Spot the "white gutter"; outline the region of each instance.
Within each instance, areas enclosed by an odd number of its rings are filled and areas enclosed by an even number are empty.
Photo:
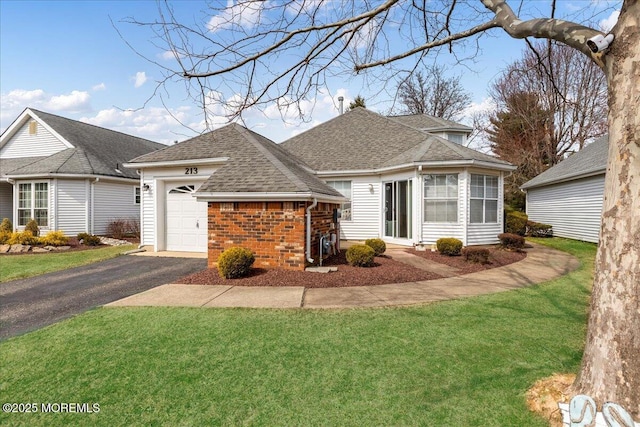
[[[246,201],[307,201],[311,199],[332,203],[342,203],[349,200],[341,196],[333,196],[310,192],[299,193],[271,192],[211,192],[203,193],[195,192],[194,197],[199,201],[225,202]]]
[[[90,183],[91,192],[90,196],[91,200],[91,207],[90,209],[91,213],[90,230],[87,231],[92,235],[94,235],[95,227],[95,219],[94,215],[95,205],[95,193],[94,184],[95,184],[100,181],[100,177],[96,177],[94,181]]]
[[[130,162],[121,164],[124,168],[135,168],[139,169],[141,168],[164,167],[191,166],[195,165],[216,164],[222,164],[228,161],[230,157],[221,157],[217,158],[211,158],[195,159],[149,162],[132,163]]]
[[[405,169],[412,169],[420,166],[432,168],[447,168],[457,166],[465,166],[463,167],[475,166],[489,169],[511,171],[518,168],[515,166],[502,164],[479,160],[455,160],[453,161],[441,161],[419,162],[374,169],[352,170],[331,171],[329,170],[316,172],[316,176],[343,176],[366,175],[375,175],[393,171],[397,171]]]
[[[318,204],[317,199],[314,198],[313,203],[305,210],[307,211],[306,216],[306,247],[307,261],[313,264],[314,260],[311,256],[311,209],[315,208]]]
[[[113,181],[131,183],[140,181],[136,178],[119,177],[103,175],[87,174],[68,174],[48,173],[43,174],[15,175],[7,175],[7,179],[11,179],[15,180],[20,179],[49,179],[60,178],[83,179],[100,179],[109,181]]]

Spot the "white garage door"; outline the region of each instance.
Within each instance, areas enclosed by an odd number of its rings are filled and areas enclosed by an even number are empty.
[[[200,184],[199,184],[172,185],[168,186],[166,201],[166,250],[171,251],[194,252],[207,252],[207,202],[199,202],[191,195]]]

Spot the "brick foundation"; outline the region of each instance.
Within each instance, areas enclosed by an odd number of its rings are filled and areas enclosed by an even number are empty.
[[[239,246],[250,249],[255,255],[256,260],[254,266],[260,268],[280,268],[296,270],[303,270],[306,264],[305,255],[305,247],[306,209],[310,202],[237,202],[231,203],[209,202],[208,207],[208,267],[214,267],[221,252],[230,247]],[[319,203],[312,211],[312,257],[317,258],[319,238],[318,231],[325,233],[329,231],[332,218],[333,209],[340,206],[335,204]]]

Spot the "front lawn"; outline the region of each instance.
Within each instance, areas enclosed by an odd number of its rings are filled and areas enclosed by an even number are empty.
[[[579,270],[546,284],[504,293],[404,308],[337,310],[268,310],[177,308],[142,308],[98,309],[35,332],[0,343],[0,393],[2,402],[69,403],[98,403],[100,412],[88,414],[0,414],[1,425],[257,425],[331,425],[352,426],[387,425],[468,426],[547,426],[546,421],[526,410],[524,393],[538,379],[559,372],[576,372],[580,363],[596,245],[554,239],[541,241],[577,255],[583,263]]]
[[[0,255],[0,282],[30,277],[51,272],[62,270],[88,264],[113,258],[127,251],[134,249],[136,245],[126,245],[122,246],[110,246],[87,250],[55,253],[11,255]]]

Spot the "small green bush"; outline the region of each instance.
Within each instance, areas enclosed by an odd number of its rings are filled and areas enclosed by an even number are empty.
[[[63,246],[68,244],[69,238],[61,231],[51,231],[43,236],[39,237],[39,243],[46,246]]]
[[[375,255],[375,250],[371,247],[367,245],[357,244],[359,245],[354,245],[348,248],[346,252],[346,258],[348,263],[353,266],[362,267],[368,267],[373,266],[373,263]]]
[[[222,278],[230,279],[243,277],[248,275],[255,260],[253,253],[249,249],[238,247],[232,247],[222,252],[218,258],[217,262],[217,266],[219,274]]]
[[[534,237],[553,237],[552,225],[545,224],[532,221],[527,221],[527,235]]]
[[[372,238],[374,239],[369,239],[365,240],[365,244],[373,249],[375,253],[375,256],[378,256],[382,254],[386,251],[386,245],[384,241],[382,239],[378,238]]]
[[[513,250],[520,250],[524,247],[525,241],[524,237],[516,234],[510,233],[502,233],[497,236],[499,239],[503,248]]]
[[[0,232],[3,232],[1,231],[12,233],[13,231],[13,225],[10,219],[8,218],[3,218],[2,222],[0,224]]]
[[[477,263],[484,264],[489,264],[489,259],[490,253],[488,249],[484,248],[467,247],[462,249],[462,255],[467,262]]]
[[[29,231],[33,234],[32,235],[36,237],[39,236],[39,227],[37,223],[34,219],[30,219],[32,220],[28,221],[25,227],[25,231]]]
[[[453,238],[442,238],[437,240],[436,247],[439,253],[444,255],[451,256],[456,256],[460,255],[463,244],[459,239]]]
[[[20,232],[13,232],[9,238],[6,243],[12,245],[16,244],[29,245],[34,245],[38,244],[38,237],[34,236],[32,232],[27,230]]]
[[[89,246],[97,246],[101,244],[100,237],[98,236],[92,235],[88,233],[79,233],[77,236],[78,241],[82,244]]]
[[[527,227],[528,216],[526,213],[518,211],[510,211],[512,212],[507,212],[506,216],[505,233],[516,234],[522,236],[526,235]]]

